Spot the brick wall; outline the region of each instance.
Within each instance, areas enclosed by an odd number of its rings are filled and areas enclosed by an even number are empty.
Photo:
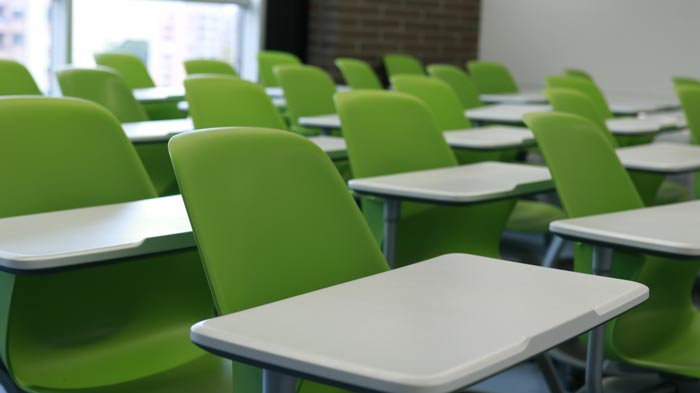
[[[381,77],[385,79],[381,58],[384,54],[393,52],[410,54],[419,58],[426,64],[437,63],[449,63],[464,67],[464,61],[476,58],[480,15],[480,0],[309,0],[307,62],[328,70],[338,81],[342,80],[333,62],[336,57],[353,57],[368,61],[377,71]]]

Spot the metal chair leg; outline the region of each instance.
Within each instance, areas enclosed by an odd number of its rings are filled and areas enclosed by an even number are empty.
[[[554,264],[558,258],[559,254],[560,254],[565,242],[562,238],[557,236],[553,236],[552,240],[549,246],[543,259],[542,266],[549,268],[553,267]]]

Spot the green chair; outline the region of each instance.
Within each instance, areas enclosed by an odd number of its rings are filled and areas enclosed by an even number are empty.
[[[8,59],[0,59],[0,96],[13,95],[43,95],[32,76],[25,66],[18,62]]]
[[[570,68],[566,68],[564,71],[565,75],[577,77],[592,81],[593,79],[591,75],[587,72],[583,70],[579,69]]]
[[[518,93],[519,89],[515,81],[507,67],[499,63],[479,61],[468,61],[467,67],[477,89],[480,94],[497,94]]]
[[[588,95],[578,90],[566,88],[546,88],[545,94],[555,111],[575,114],[583,117],[593,122],[613,148],[617,148],[619,145],[617,140],[608,129],[605,119],[598,108]],[[674,203],[685,201],[691,198],[686,186],[668,181],[664,182],[665,175],[631,170],[630,175],[637,189],[646,205]]]
[[[674,85],[676,88],[684,86],[700,86],[700,79],[689,77],[674,77],[672,78]]]
[[[148,116],[131,91],[121,76],[109,68],[99,67],[94,69],[68,68],[56,72],[56,76],[64,96],[80,98],[95,102],[106,108],[121,122],[137,122],[150,120]],[[167,150],[167,143],[159,142],[142,142],[134,145],[159,195],[170,195],[179,193]]]
[[[457,162],[441,133],[428,106],[415,97],[403,93],[364,91],[358,90],[336,94],[336,102],[342,123],[352,170],[356,178],[361,178],[405,172],[455,166]],[[397,267],[446,253],[461,252],[494,257],[498,257],[501,236],[516,201],[509,199],[466,206],[446,206],[404,201],[401,206],[401,215],[398,225],[397,254]],[[361,202],[364,215],[379,243],[383,241],[383,200],[362,196]]]
[[[266,87],[274,87],[281,86],[274,71],[275,67],[283,65],[302,65],[301,60],[296,56],[290,53],[278,51],[260,51],[257,56],[258,66],[259,82]]]
[[[178,135],[170,141],[171,155],[219,315],[228,314],[386,271],[388,267],[349,191],[326,155],[311,142],[289,132],[257,128],[221,128]],[[234,391],[260,392],[261,370],[234,362]],[[339,392],[339,389],[303,380],[299,392]]]
[[[412,56],[403,54],[388,54],[383,57],[384,66],[388,77],[391,78],[391,77],[403,74],[416,75],[425,75],[425,72],[421,63],[418,59]]]
[[[691,144],[696,145],[700,145],[700,84],[696,85],[687,85],[677,86],[675,89],[686,118],[691,137]],[[700,174],[695,174],[695,191],[696,197],[700,195]]]
[[[428,74],[433,77],[441,80],[449,85],[456,93],[462,105],[463,109],[470,109],[483,106],[478,91],[466,72],[456,66],[444,64],[434,64],[427,67]]]
[[[284,92],[287,104],[287,114],[291,121],[291,130],[304,135],[316,135],[320,131],[299,125],[299,118],[307,116],[314,116],[332,114],[336,113],[333,97],[336,92],[336,85],[328,73],[316,66],[281,66],[275,67],[274,72]]]
[[[12,379],[22,391],[47,393],[86,392],[230,392],[232,384],[230,366],[193,346],[189,340],[189,327],[198,320],[212,316],[212,302],[197,250],[191,248],[140,257],[132,257],[97,265],[87,265],[72,269],[32,275],[15,275],[0,271],[2,298],[0,305],[0,356]],[[0,145],[4,147],[0,160],[0,176],[3,180],[3,191],[0,195],[0,217],[5,217],[125,202],[156,197],[156,193],[138,157],[114,116],[96,104],[77,99],[38,97],[9,97],[0,99]]]
[[[700,321],[700,315],[692,300],[693,287],[700,264],[696,261],[680,261],[615,251],[612,277],[636,281],[649,286],[651,295],[648,301],[613,321],[607,324],[606,349],[609,358],[666,373],[696,378],[700,377]],[[644,204],[628,174],[621,164],[612,146],[596,124],[582,117],[566,113],[538,113],[525,115],[525,122],[533,131],[550,170],[565,211],[571,218],[642,208]],[[575,249],[575,270],[584,273],[591,273],[591,246],[576,244]]]
[[[95,53],[94,58],[97,65],[112,68],[116,70],[120,73],[131,89],[146,88],[155,87],[155,84],[142,60],[137,56],[128,53],[107,52],[103,53]]]
[[[437,79],[424,76],[401,75],[392,78],[392,84],[396,91],[412,95],[427,105],[438,125],[439,130],[445,131],[471,128],[471,124],[465,116],[457,96],[447,84]],[[506,229],[514,231],[547,236],[549,232],[549,224],[553,221],[565,218],[564,213],[557,207],[551,204],[527,200],[519,200],[516,205],[506,225]],[[481,152],[472,150],[456,149],[454,152],[460,164],[472,163],[483,161],[506,161],[513,158],[515,150]],[[551,252],[546,254],[550,257],[544,261],[545,265],[550,266],[555,262],[551,258],[555,259],[560,251],[561,243],[557,241],[551,244]]]
[[[287,126],[281,115],[265,92],[263,87],[258,84],[246,81],[235,77],[220,75],[196,75],[186,78],[185,83],[186,95],[190,108],[190,113],[196,129],[223,127],[256,127],[286,130]]]
[[[338,68],[348,86],[352,89],[359,89],[382,90],[383,88],[379,79],[374,71],[367,62],[350,58],[339,58],[335,60],[335,64]]]
[[[98,53],[93,56],[98,66],[109,67],[117,71],[123,77],[130,89],[151,88],[156,86],[148,71],[146,66],[139,57],[129,53],[109,52]],[[178,109],[177,103],[148,103],[143,106],[151,120],[172,119],[185,117],[186,113]]]
[[[224,61],[213,59],[192,59],[184,61],[184,65],[187,75],[202,74],[217,74],[234,76],[238,77],[238,74],[231,64]]]

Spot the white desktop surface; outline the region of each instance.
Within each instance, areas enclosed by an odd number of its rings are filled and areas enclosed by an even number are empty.
[[[606,124],[610,132],[616,135],[624,136],[629,135],[641,135],[657,133],[663,129],[663,121],[651,119],[645,119],[631,117],[627,118],[615,118],[606,120]]]
[[[133,142],[163,142],[180,133],[193,130],[194,126],[191,118],[183,119],[159,120],[127,123],[122,123],[122,127],[128,138]]]
[[[585,217],[556,221],[550,225],[550,229],[553,233],[588,243],[601,243],[615,247],[628,247],[644,251],[662,253],[682,257],[700,257],[700,237],[696,231],[700,226],[700,200],[687,202]]]
[[[656,143],[625,147],[616,150],[619,158],[624,166],[629,169],[670,174],[677,174],[690,172],[700,170],[700,146],[693,146],[674,143],[667,143],[660,142]]]
[[[298,120],[300,125],[307,127],[315,128],[330,129],[341,129],[341,122],[339,116],[336,114],[328,114],[324,115],[301,117]]]
[[[498,122],[519,124],[523,124],[523,116],[529,113],[538,112],[549,112],[553,109],[548,105],[527,105],[505,104],[498,104],[465,110],[465,114],[471,121],[490,122]]]
[[[482,162],[467,165],[350,180],[349,187],[357,192],[401,199],[416,199],[440,203],[473,203],[546,191],[553,188],[549,170],[545,167],[530,165],[496,162]]]
[[[481,101],[485,103],[519,104],[546,104],[548,100],[541,91],[534,90],[530,91],[524,91],[516,93],[494,94],[484,94],[480,95]]]
[[[525,147],[537,144],[536,143],[534,136],[530,130],[524,127],[518,127],[493,125],[484,127],[461,130],[452,130],[444,132],[443,134],[447,142],[451,147],[456,148],[483,150],[490,150]]]
[[[28,272],[49,269],[70,267],[113,259],[193,247],[195,244],[188,217],[180,195],[132,202],[5,218],[0,220],[0,268]]]
[[[451,254],[420,263],[236,313],[200,322],[192,327],[191,338],[195,343],[222,353],[367,389],[390,392],[452,392],[512,366],[592,328],[644,301],[648,296],[648,288],[638,283],[580,274],[463,254]]]
[[[185,91],[184,87],[178,86],[170,86],[166,87],[141,88],[133,90],[134,95],[137,100],[143,103],[175,101],[180,101],[185,99]]]

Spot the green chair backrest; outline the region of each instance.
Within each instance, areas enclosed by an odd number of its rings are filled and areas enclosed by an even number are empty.
[[[228,314],[386,271],[388,267],[351,194],[329,158],[309,140],[285,131],[256,128],[219,128],[178,135],[170,141],[171,156],[218,313]],[[234,391],[260,391],[260,371],[234,362]],[[301,392],[327,392],[336,391],[304,381]]]
[[[186,97],[189,104],[189,111],[196,129],[223,127],[259,127],[286,130],[287,126],[279,112],[275,107],[262,86],[232,76],[214,75],[194,75],[185,80]]]
[[[106,52],[104,53],[98,53],[94,55],[95,61],[98,65],[112,68],[118,71],[126,81],[128,85],[131,89],[155,87],[155,85],[143,61],[137,56],[127,53]]]
[[[186,364],[207,355],[189,343],[188,330],[192,323],[211,316],[212,303],[196,251],[191,249],[114,261],[110,263],[36,275],[14,275],[0,271],[0,354],[13,379],[23,391],[93,391],[119,386],[126,391],[140,391],[133,385],[152,376],[187,372]],[[3,180],[3,191],[0,195],[0,217],[4,217],[124,202],[156,197],[156,193],[138,157],[115,117],[102,107],[87,101],[70,98],[26,97],[0,98],[0,146],[4,147],[0,160],[0,176]]]
[[[592,80],[588,80],[575,76],[565,76],[551,76],[547,78],[547,86],[550,87],[574,89],[588,96],[594,104],[599,112],[607,119],[614,117],[606,99],[599,87]]]
[[[297,120],[301,117],[331,114],[336,112],[333,97],[336,91],[335,83],[327,72],[315,66],[277,66],[274,71],[286,98],[287,110],[294,129],[302,129]]]
[[[600,131],[599,127],[591,121],[582,117],[568,113],[537,113],[525,115],[524,121],[533,132],[551,173],[564,208],[571,218],[607,213],[644,207],[636,189],[609,141]]]
[[[546,88],[544,93],[548,100],[554,111],[558,112],[575,114],[591,121],[596,124],[604,136],[611,144],[615,148],[619,147],[617,142],[608,128],[603,115],[588,96],[575,89],[565,88]]]
[[[483,106],[476,87],[465,71],[453,65],[441,64],[434,64],[427,67],[428,74],[433,77],[441,80],[449,85],[456,93],[464,109],[469,109]]]
[[[4,184],[0,207],[0,218],[18,215],[151,198],[156,196],[154,189],[138,157],[114,116],[98,105],[87,101],[70,98],[24,97],[0,98],[0,123],[2,127],[0,138],[4,153],[0,157],[0,170]]]
[[[275,87],[280,85],[274,72],[274,67],[282,65],[302,65],[301,60],[296,56],[288,52],[276,51],[260,51],[257,56],[258,66],[259,82],[266,87]]]
[[[456,166],[457,160],[441,133],[428,106],[418,98],[401,92],[356,90],[336,94],[336,102],[343,127],[351,168],[356,178],[360,178]],[[458,252],[494,257],[499,257],[500,238],[516,201],[508,199],[465,206],[445,206],[405,201],[401,205],[395,265],[400,266],[444,254]],[[383,200],[370,197],[362,197],[361,202],[364,216],[381,244],[383,227]]]
[[[688,127],[691,133],[691,142],[696,145],[700,143],[700,85],[684,85],[682,86],[677,86],[675,89],[680,102],[688,124]]]
[[[352,170],[356,178],[370,177],[396,173],[452,166],[457,164],[455,158],[440,131],[427,105],[417,98],[404,93],[392,92],[349,91],[336,94],[336,100],[339,114],[342,123]],[[400,148],[387,149],[386,146],[400,146]],[[350,130],[348,135],[346,129]]]
[[[379,90],[383,89],[381,82],[374,71],[368,63],[357,59],[347,58],[339,58],[335,60],[335,64],[338,68],[348,86],[352,89],[366,89]]]
[[[464,110],[456,94],[446,83],[440,80],[426,76],[404,75],[399,75],[391,78],[392,85],[396,91],[411,95],[423,101],[429,108],[438,126],[439,130],[444,131],[471,128],[471,124],[464,114]]]
[[[135,98],[131,90],[121,75],[106,67],[99,67],[94,69],[72,68],[64,69],[56,72],[56,76],[64,96],[80,98],[98,103],[109,110],[120,122],[135,122],[148,120],[148,116],[142,106]]]
[[[187,75],[202,74],[218,74],[234,76],[238,76],[238,74],[232,65],[222,60],[210,59],[192,59],[184,61],[184,65]]]
[[[477,89],[480,94],[492,94],[515,93],[519,91],[518,87],[515,81],[507,67],[499,63],[479,61],[468,61],[467,67]]]
[[[18,62],[8,59],[0,59],[0,96],[11,95],[43,95],[32,76],[25,66]]]
[[[677,76],[672,78],[675,87],[688,86],[700,86],[700,79],[689,77],[688,77]]]
[[[593,79],[591,75],[587,72],[583,70],[579,69],[570,68],[566,68],[564,71],[565,75],[583,78],[584,79],[592,81]]]
[[[394,76],[403,74],[418,75],[424,75],[425,72],[421,63],[418,59],[412,56],[403,54],[386,54],[383,59],[387,75],[390,78]]]

